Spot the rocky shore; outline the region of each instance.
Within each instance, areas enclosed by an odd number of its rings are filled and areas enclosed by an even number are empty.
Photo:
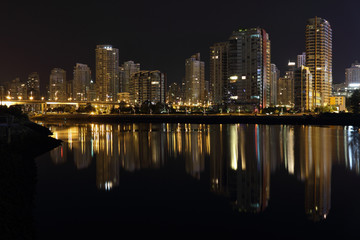
[[[37,174],[36,164],[34,158],[60,145],[61,141],[50,137],[52,133],[46,128],[32,122],[22,115],[13,115],[4,111],[0,113],[0,203],[0,239],[36,239],[36,233],[33,219],[34,195],[36,190]]]

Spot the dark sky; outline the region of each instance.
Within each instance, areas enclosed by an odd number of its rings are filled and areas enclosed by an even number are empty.
[[[344,70],[360,57],[360,1],[322,1],[307,0],[299,1],[262,1],[258,0],[244,1],[187,1],[141,1],[89,1],[51,1],[43,2],[29,1],[25,2],[8,1],[0,3],[0,82],[8,81],[18,76],[24,81],[30,72],[38,71],[43,87],[49,80],[50,70],[55,67],[66,69],[68,78],[72,78],[73,67],[77,63],[87,64],[91,67],[93,76],[95,76],[95,48],[97,44],[110,44],[119,49],[120,63],[129,60],[139,62],[144,70],[160,70],[168,74],[168,83],[181,80],[184,75],[184,60],[199,51],[208,71],[209,46],[217,42],[226,41],[233,31],[240,28],[262,27],[270,34],[272,60],[284,74],[289,59],[295,60],[297,55],[305,50],[305,38],[304,33],[307,19],[316,16],[324,18],[330,22],[333,30],[333,70],[334,82],[344,82]]]

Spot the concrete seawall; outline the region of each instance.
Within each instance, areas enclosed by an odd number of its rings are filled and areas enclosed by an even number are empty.
[[[45,114],[32,117],[32,121],[61,122],[84,123],[138,123],[142,122],[161,123],[193,123],[216,124],[236,123],[253,124],[272,124],[303,125],[349,125],[360,126],[360,115],[356,114],[331,114],[309,115],[261,115],[250,115],[228,114],[211,114],[207,115],[199,114],[104,114],[100,115],[80,114]]]

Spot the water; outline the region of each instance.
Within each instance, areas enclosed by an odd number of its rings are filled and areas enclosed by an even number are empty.
[[[360,182],[359,155],[360,138],[358,130],[350,126],[308,126],[220,124],[209,125],[199,124],[86,124],[82,125],[54,124],[49,126],[55,137],[64,141],[63,145],[36,159],[38,172],[35,201],[34,216],[38,239],[74,239],[92,237],[103,239],[119,238],[128,236],[137,239],[147,237],[168,238],[181,237],[189,239],[209,237],[218,237],[230,239],[272,237],[276,239],[317,239],[327,237],[341,237],[345,239],[359,236],[357,229],[360,222]]]

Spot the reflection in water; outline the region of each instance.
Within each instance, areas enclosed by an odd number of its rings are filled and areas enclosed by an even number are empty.
[[[117,125],[99,124],[86,124],[88,125],[56,126],[50,126],[55,137],[64,140],[64,144],[51,152],[52,161],[56,164],[65,163],[69,155],[73,156],[75,166],[79,169],[87,168],[94,160],[96,164],[96,184],[99,189],[108,190],[119,185],[120,169],[131,172],[147,168],[157,169],[166,165],[168,161],[182,160],[185,167],[184,171],[195,178],[200,179],[205,171],[209,171],[211,191],[228,196],[236,210],[243,212],[260,212],[266,209],[270,195],[270,175],[279,169],[285,169],[288,174],[294,176],[305,185],[305,211],[309,218],[316,221],[325,218],[330,210],[331,184],[331,174],[332,164],[342,164],[359,175],[360,149],[360,139],[358,131],[352,127],[331,126],[333,127],[270,125],[216,124],[212,125],[196,124],[121,124]]]
[[[0,225],[0,239],[35,239],[36,235],[33,212],[34,198],[36,192],[37,174],[37,168],[34,159],[25,156],[12,150],[9,146],[0,145]]]
[[[303,154],[305,175],[305,208],[306,212],[311,219],[318,220],[326,217],[329,212],[330,208],[331,184],[331,177],[332,141],[326,141],[326,139],[330,139],[329,133],[332,132],[327,130],[329,129],[316,127],[307,127],[299,134],[303,134],[302,140],[300,143],[300,154]]]
[[[267,129],[260,129],[259,125],[257,125],[253,128],[249,128],[245,126],[233,125],[229,125],[228,130],[230,134],[229,145],[230,161],[230,165],[227,169],[226,179],[224,189],[224,193],[229,196],[237,210],[244,212],[257,212],[262,211],[266,208],[269,196],[270,171],[269,164],[264,156],[265,151],[262,151],[265,143],[264,135],[259,132]],[[239,138],[241,143],[239,149]],[[237,159],[240,154],[241,158]]]

